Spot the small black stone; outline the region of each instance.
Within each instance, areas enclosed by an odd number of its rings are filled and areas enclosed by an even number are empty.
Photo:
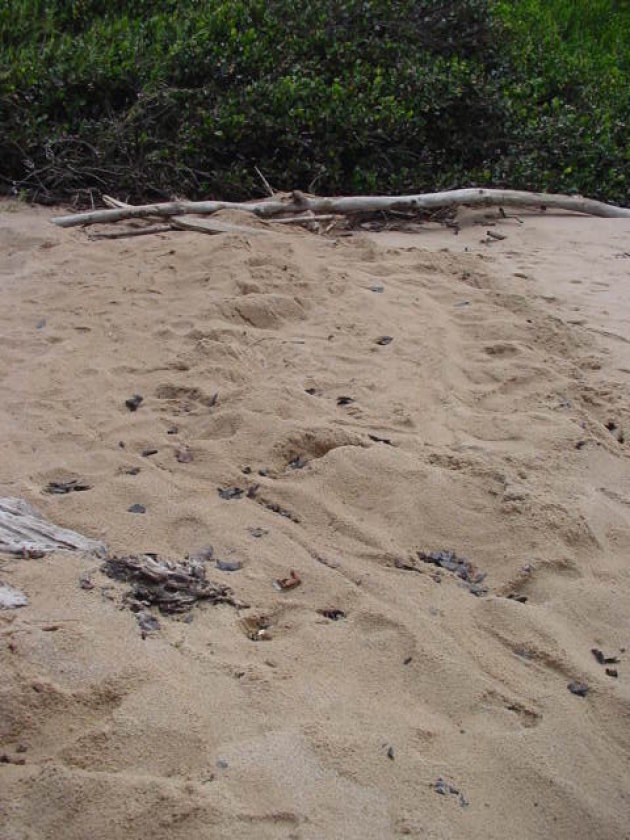
[[[146,507],[140,504],[134,504],[128,508],[128,512],[136,514],[142,514],[146,513]]]
[[[143,401],[143,396],[136,394],[126,400],[125,404],[129,411],[135,412]]]

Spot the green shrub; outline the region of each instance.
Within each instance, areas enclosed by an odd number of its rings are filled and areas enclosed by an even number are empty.
[[[7,0],[0,10],[0,185],[45,201],[107,190],[136,200],[171,196],[245,198],[260,192],[255,165],[280,189],[303,188],[325,192],[418,191],[472,184],[574,190],[629,203],[628,104],[630,11],[610,0],[590,2],[496,2],[489,0],[242,0],[233,3],[216,0]]]

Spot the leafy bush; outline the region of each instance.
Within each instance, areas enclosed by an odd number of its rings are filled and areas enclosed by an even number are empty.
[[[136,200],[171,196],[244,198],[261,192],[254,166],[258,166],[278,189],[303,188],[323,192],[420,191],[459,185],[486,184],[573,190],[628,203],[630,156],[628,136],[630,12],[611,0],[498,2],[481,0],[182,0],[7,0],[0,11],[0,184],[44,201],[106,190]]]

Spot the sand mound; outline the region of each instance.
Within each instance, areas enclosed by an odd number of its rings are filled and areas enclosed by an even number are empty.
[[[445,230],[332,239],[280,227],[262,235],[173,233],[131,240],[89,241],[82,232],[55,230],[46,211],[3,206],[0,216],[0,382],[2,387],[0,496],[25,498],[53,522],[107,544],[117,555],[149,553],[175,562],[210,545],[207,579],[228,586],[249,609],[207,604],[177,616],[159,616],[160,629],[145,633],[123,599],[125,585],[105,576],[97,558],[57,552],[37,561],[0,557],[0,581],[27,593],[29,606],[0,613],[2,784],[0,832],[6,838],[385,838],[624,837],[629,817],[630,690],[627,550],[630,534],[628,302],[627,221],[526,217],[502,222],[509,239],[481,245],[483,214],[464,215],[459,237]],[[418,553],[452,550],[473,564],[489,594],[477,597],[456,570],[423,560]],[[41,492],[51,481],[83,480],[91,489],[57,496]],[[590,652],[593,647],[620,659],[614,679]],[[302,584],[285,591],[273,584],[294,569]],[[588,685],[586,698],[568,691],[570,681]],[[242,620],[265,629],[255,642]],[[239,565],[237,572],[216,568],[216,558]],[[144,398],[134,412],[124,402],[136,394]]]

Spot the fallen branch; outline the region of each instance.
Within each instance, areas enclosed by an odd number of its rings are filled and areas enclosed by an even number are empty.
[[[223,210],[238,210],[250,212],[264,218],[285,214],[296,214],[310,211],[314,213],[349,214],[382,211],[403,210],[426,211],[459,205],[482,206],[505,206],[556,209],[602,217],[630,217],[630,209],[624,208],[577,196],[473,188],[433,193],[403,196],[371,196],[325,197],[309,196],[295,190],[288,201],[271,199],[257,202],[243,202],[205,201],[198,202],[182,201],[136,206],[127,206],[57,217],[51,221],[62,227],[116,222],[120,220],[153,216],[170,217],[190,214],[207,215]]]
[[[94,233],[89,235],[88,239],[115,239],[133,237],[174,231],[174,224],[157,224],[146,226],[141,228],[129,229],[117,231]]]

